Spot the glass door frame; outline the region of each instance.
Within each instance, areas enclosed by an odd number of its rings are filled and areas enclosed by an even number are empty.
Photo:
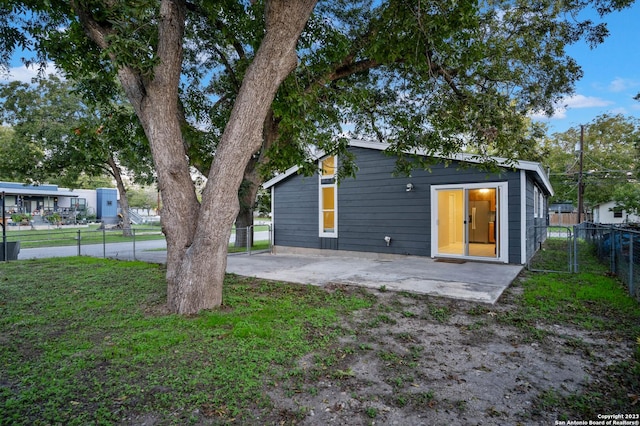
[[[508,182],[484,182],[482,183],[460,184],[431,185],[431,257],[440,257],[461,258],[473,260],[490,261],[508,263],[508,222]],[[496,242],[496,257],[468,256],[469,237],[466,222],[462,225],[464,232],[464,254],[440,253],[438,241],[439,237],[438,196],[438,191],[445,190],[463,190],[463,213],[462,217],[466,219],[468,216],[468,206],[469,190],[486,188],[496,190]]]

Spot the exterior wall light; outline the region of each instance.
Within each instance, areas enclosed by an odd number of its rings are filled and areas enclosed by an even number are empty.
[[[411,183],[408,183],[406,186],[406,191],[408,192],[413,191],[414,187],[415,186]]]

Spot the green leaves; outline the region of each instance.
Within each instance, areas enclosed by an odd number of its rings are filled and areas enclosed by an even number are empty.
[[[153,165],[147,141],[130,106],[121,101],[96,105],[85,102],[73,88],[72,82],[53,76],[32,86],[14,82],[0,86],[0,97],[5,100],[0,116],[2,121],[11,125],[11,130],[3,140],[3,151],[11,154],[0,156],[0,173],[14,180],[45,181],[53,179],[58,183],[74,187],[81,175],[96,176],[114,173],[109,163],[111,155],[138,180],[147,183],[154,179]]]
[[[565,46],[583,40],[592,44],[601,42],[607,33],[606,25],[577,18],[584,9],[593,8],[602,15],[627,7],[631,0],[599,0],[591,2],[470,1],[356,0],[331,0],[319,2],[298,43],[299,66],[282,85],[271,107],[271,116],[265,124],[265,143],[256,160],[264,177],[309,160],[317,149],[344,155],[347,138],[377,139],[390,143],[394,152],[419,148],[431,153],[451,154],[464,150],[478,154],[538,160],[541,156],[532,142],[541,136],[526,117],[533,112],[552,113],[555,101],[571,92],[582,73],[578,64],[566,54]],[[117,68],[133,69],[141,81],[151,81],[158,60],[160,11],[159,2],[150,0],[115,2],[86,0],[74,11],[64,2],[14,2],[0,11],[0,60],[17,47],[31,43],[39,60],[52,59],[78,84],[77,89],[91,102],[101,103],[118,98],[118,86],[113,82]],[[180,84],[183,139],[192,165],[204,172],[208,171],[246,71],[264,35],[264,2],[247,3],[234,0],[211,2],[197,0],[188,4],[184,43],[183,75]],[[101,28],[104,45],[91,41],[80,23],[79,11],[87,14]],[[345,176],[350,173],[348,161],[343,162]]]
[[[590,205],[611,201],[617,185],[623,184],[636,175],[637,159],[637,144],[640,139],[640,121],[632,117],[603,114],[584,125],[583,180],[585,184],[585,202]],[[580,136],[580,127],[574,127],[562,133],[555,134],[548,140],[543,148],[549,153],[544,162],[551,170],[551,181],[556,191],[555,200],[562,201],[574,201],[577,197],[577,183],[579,170],[578,151]]]
[[[613,192],[612,197],[618,207],[625,211],[629,215],[640,215],[640,185],[636,182],[627,182],[616,186]]]

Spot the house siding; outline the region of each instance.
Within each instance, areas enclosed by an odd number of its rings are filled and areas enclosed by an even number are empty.
[[[505,171],[499,174],[482,171],[472,166],[461,167],[460,163],[454,161],[447,167],[440,163],[432,166],[431,170],[413,170],[410,176],[392,176],[395,169],[395,158],[376,150],[351,147],[358,170],[355,178],[344,179],[338,186],[338,238],[319,238],[318,225],[318,176],[293,175],[275,185],[274,200],[274,215],[275,245],[310,248],[328,248],[340,250],[431,256],[431,185],[466,184],[484,182],[508,182],[508,216],[509,240],[508,263],[520,263],[521,258],[520,237],[521,222],[520,217],[520,173],[516,171]],[[409,182],[414,185],[413,191],[407,192],[406,186]],[[391,237],[391,244],[387,246],[385,236]]]
[[[509,234],[508,249],[508,262],[517,264],[521,263],[521,246],[520,242],[521,238],[521,194],[520,173],[516,171],[507,172],[508,180],[508,230]]]
[[[616,203],[612,201],[606,203],[600,204],[594,207],[593,211],[593,221],[596,223],[609,224],[636,223],[640,222],[640,217],[636,215],[631,214],[624,210],[622,210],[622,217],[615,217],[613,209],[616,207]]]
[[[308,248],[321,248],[318,230],[319,226],[318,201],[318,176],[307,177],[295,175],[274,187],[273,200],[274,236],[274,245]]]
[[[526,204],[527,208],[526,215],[526,261],[528,262],[533,256],[541,243],[545,241],[546,237],[546,232],[547,222],[546,215],[548,210],[547,205],[547,198],[545,195],[543,198],[544,205],[541,209],[543,213],[542,217],[535,217],[536,215],[534,208],[535,205],[534,198],[536,184],[530,174],[527,174],[526,183]],[[537,189],[541,190],[539,185]]]
[[[377,252],[394,254],[429,255],[430,227],[429,185],[425,183],[424,171],[415,171],[411,177],[393,177],[395,159],[377,151],[351,147],[351,152],[355,154],[358,169],[355,179],[344,179],[338,187],[338,227],[339,249],[344,250],[367,252]],[[414,186],[414,191],[406,192],[406,185],[411,182]],[[387,247],[385,236],[391,237],[391,244]]]

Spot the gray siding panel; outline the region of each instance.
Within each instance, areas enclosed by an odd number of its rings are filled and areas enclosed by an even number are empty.
[[[534,248],[535,240],[534,235],[535,231],[534,224],[534,185],[531,179],[527,178],[526,185],[526,204],[527,208],[526,215],[526,260],[529,260]]]
[[[320,239],[318,235],[318,177],[308,177],[297,175],[289,178],[274,187],[274,210],[273,214],[274,236],[274,244],[293,247],[314,248],[320,248]]]
[[[509,236],[508,262],[520,264],[520,171],[505,171],[501,173],[491,173],[472,167],[462,167],[454,161],[447,168],[442,164],[436,164],[429,170],[413,170],[410,176],[392,176],[395,169],[395,158],[376,150],[351,147],[358,169],[356,177],[343,180],[338,187],[338,239],[319,238],[318,225],[318,178],[294,175],[275,185],[274,208],[275,245],[314,248],[329,248],[354,251],[430,256],[431,232],[430,225],[431,213],[430,185],[479,183],[483,182],[508,182]],[[406,192],[407,182],[414,185],[414,191]],[[386,246],[385,236],[391,236],[391,244]]]
[[[338,239],[336,238],[328,238],[324,237],[326,238],[320,238],[320,249],[338,250]]]
[[[508,208],[509,214],[508,221],[509,243],[508,259],[509,263],[514,263],[519,264],[521,261],[521,209],[520,196],[521,192],[520,179],[520,174],[517,170],[509,174],[508,187]]]
[[[527,176],[527,192],[526,196],[527,202],[526,227],[526,260],[529,261],[533,256],[541,244],[546,238],[546,232],[547,222],[546,218],[547,206],[547,197],[543,196],[544,208],[543,207],[544,216],[535,218],[534,204],[534,181],[533,176]],[[541,194],[543,193],[539,186],[538,188]]]
[[[392,176],[395,166],[395,160],[378,151],[358,148],[351,148],[355,155],[358,169],[355,179],[346,179],[340,183],[338,190],[338,232],[339,246],[341,250],[419,255],[426,256],[430,254],[428,228],[430,223],[429,194],[429,186],[420,182],[416,173],[412,178]],[[406,185],[409,181],[415,185],[415,191],[406,192]],[[387,247],[385,236],[391,237],[391,244]]]

